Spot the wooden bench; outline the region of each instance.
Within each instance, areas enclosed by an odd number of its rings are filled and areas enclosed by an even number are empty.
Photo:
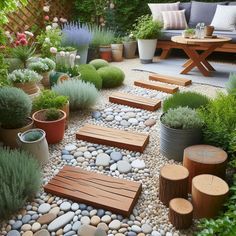
[[[129,217],[136,203],[141,192],[142,187],[141,183],[126,180],[112,177],[109,176],[87,171],[77,167],[66,166],[55,176],[45,187],[44,185],[44,190],[48,193],[65,198],[70,199],[77,202],[86,204],[99,208],[105,209],[109,211]]]
[[[115,93],[114,93],[109,97],[109,101],[113,103],[125,105],[133,107],[151,111],[154,111],[160,108],[161,106],[161,101],[157,99],[148,98],[140,96],[125,93],[117,92]]]

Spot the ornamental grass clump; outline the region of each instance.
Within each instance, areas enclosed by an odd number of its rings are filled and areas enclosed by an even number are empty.
[[[56,65],[56,63],[52,60],[48,58],[40,58],[38,61],[30,63],[28,67],[29,69],[34,71],[40,74],[42,73],[49,72],[55,69]]]
[[[192,109],[187,107],[178,107],[180,108],[170,109],[162,116],[161,121],[163,124],[171,128],[176,129],[197,129],[202,127],[203,126],[203,122],[195,110]]]
[[[194,109],[201,108],[199,107],[206,106],[210,101],[210,99],[206,96],[196,92],[178,92],[180,93],[176,93],[173,95],[164,100],[163,105],[163,112],[167,112],[170,109],[181,107],[188,107]]]
[[[68,97],[70,106],[70,109],[73,110],[87,109],[94,105],[98,99],[99,95],[99,94],[96,88],[93,84],[80,80],[74,79],[70,79],[72,80],[65,81],[62,83],[57,85],[52,88],[57,94],[62,95]]]
[[[21,209],[25,205],[26,201],[32,200],[39,189],[41,181],[41,174],[39,165],[36,159],[28,153],[23,151],[0,148],[0,181],[1,185],[0,192],[0,219],[6,219]]]
[[[42,78],[43,77],[34,71],[28,69],[24,69],[22,70],[15,70],[10,74],[8,76],[8,80],[12,83],[22,83],[33,82],[37,82],[41,80]]]

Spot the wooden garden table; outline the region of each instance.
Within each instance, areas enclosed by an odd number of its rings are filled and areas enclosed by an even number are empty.
[[[199,39],[195,39],[185,38],[181,36],[174,36],[170,39],[174,42],[180,44],[187,55],[190,59],[183,65],[184,69],[181,73],[182,74],[186,74],[190,71],[195,67],[197,67],[204,76],[210,76],[211,72],[216,70],[212,67],[212,65],[207,61],[207,57],[217,48],[222,46],[233,39],[226,37],[209,38]],[[199,49],[199,45],[201,47],[208,48],[201,53],[199,53],[196,49],[197,46]]]

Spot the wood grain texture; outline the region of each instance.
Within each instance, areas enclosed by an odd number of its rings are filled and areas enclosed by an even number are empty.
[[[165,83],[178,85],[183,86],[187,86],[192,84],[192,81],[188,79],[183,78],[179,78],[167,75],[154,74],[149,76],[149,80],[157,81]]]
[[[90,205],[96,208],[100,208],[108,210],[118,214],[121,214],[127,217],[130,215],[136,203],[141,192],[142,187],[141,183],[129,181],[108,176],[100,174],[93,172],[86,171],[80,168],[68,166],[64,166],[59,172],[44,188],[46,192],[65,198],[71,199],[71,200]]]
[[[135,82],[134,80],[134,85],[137,86],[149,89],[160,91],[167,93],[172,94],[176,93],[179,89],[177,86],[173,86],[165,84],[163,84],[156,82],[148,81],[136,80]]]
[[[100,126],[88,124],[86,124],[86,125],[79,129],[79,130],[76,134],[76,138],[79,139],[90,142],[95,143],[111,146],[120,147],[118,148],[127,149],[133,151],[143,152],[145,149],[149,141],[149,135],[140,133],[135,133],[127,131],[117,130],[119,129],[108,128]]]
[[[115,93],[114,93],[109,97],[109,101],[113,103],[125,105],[141,109],[152,111],[154,111],[160,108],[161,106],[161,101],[157,99],[148,98],[140,96],[125,93],[117,92]]]

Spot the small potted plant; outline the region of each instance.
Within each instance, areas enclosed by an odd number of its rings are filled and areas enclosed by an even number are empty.
[[[153,58],[155,53],[157,43],[157,39],[161,36],[163,26],[161,22],[157,21],[153,21],[152,17],[148,15],[140,16],[137,20],[137,22],[134,26],[134,35],[138,40],[138,44],[139,56],[142,64],[152,63]]]
[[[191,28],[184,30],[182,34],[183,37],[186,38],[194,38],[196,36],[196,32],[195,29]]]
[[[125,36],[123,39],[124,51],[124,57],[127,59],[131,59],[135,57],[135,55],[137,48],[137,43],[133,34],[134,33],[130,33],[129,36]]]
[[[32,117],[34,121],[35,126],[40,129],[44,130],[46,134],[46,138],[48,143],[51,144],[59,143],[63,138],[64,136],[66,120],[66,113],[63,111],[58,109],[52,108],[48,109],[46,109],[40,110],[34,113]]]
[[[56,63],[52,60],[48,58],[39,58],[38,61],[30,63],[28,66],[28,68],[36,72],[42,76],[42,78],[41,82],[44,87],[45,88],[49,88],[50,86],[49,74],[55,69],[56,65]]]
[[[39,91],[39,87],[37,86],[37,82],[39,82],[42,78],[42,76],[35,72],[31,70],[27,69],[22,69],[24,70],[15,70],[11,73],[8,75],[8,79],[13,85],[13,86],[21,89],[26,93],[30,95],[34,95],[38,93]]]
[[[111,45],[112,55],[112,60],[116,62],[119,62],[123,60],[123,46],[122,39],[120,37],[116,37],[116,39],[115,37]]]
[[[161,124],[160,135],[160,150],[163,155],[169,159],[173,159],[177,161],[182,161],[183,157],[183,152],[186,147],[197,144],[200,144],[202,139],[202,132],[203,122],[195,110],[187,107],[179,107],[174,109],[170,109],[160,117]]]
[[[17,88],[11,87],[2,87],[0,90],[0,138],[3,143],[8,146],[12,148],[18,147],[17,139],[17,135],[19,132],[23,132],[32,128],[33,126],[33,122],[30,116],[32,105],[31,98],[21,90]]]

